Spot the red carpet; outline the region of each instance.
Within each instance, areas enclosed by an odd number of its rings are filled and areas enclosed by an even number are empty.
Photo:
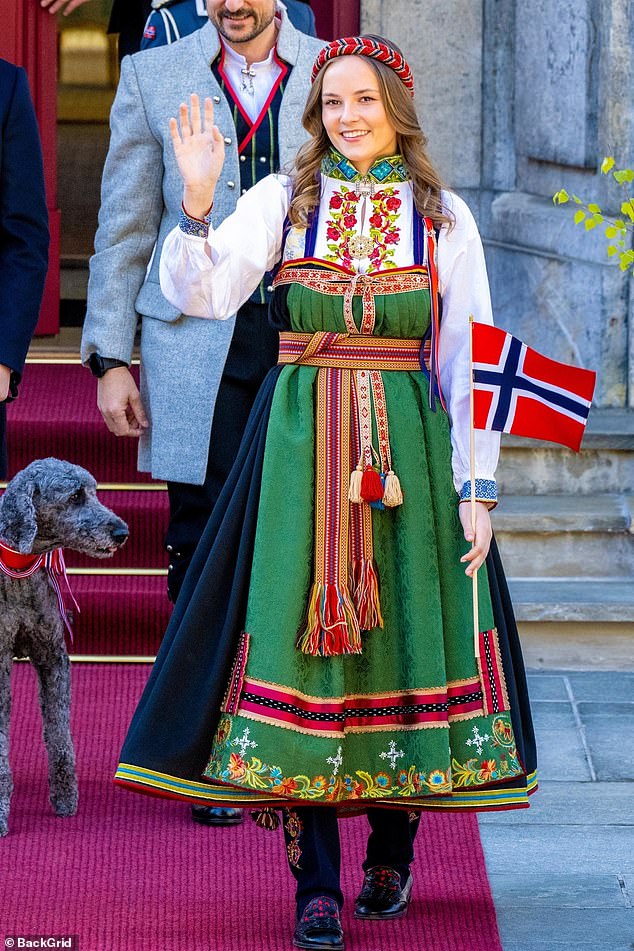
[[[121,657],[130,655],[144,657],[155,657],[169,619],[171,607],[166,594],[165,578],[158,576],[102,576],[102,575],[71,576],[72,591],[80,607],[80,614],[74,614],[73,628],[74,636],[72,645],[67,641],[70,653],[80,655]]]
[[[96,405],[97,382],[87,369],[78,364],[26,364],[18,401],[8,406],[8,441],[10,476],[35,459],[53,455],[87,467],[99,482],[150,482],[149,475],[136,473],[136,439],[118,439],[108,432]]]
[[[284,859],[282,834],[260,831],[250,819],[242,827],[214,830],[193,825],[183,804],[161,802],[115,789],[111,781],[123,735],[150,669],[141,665],[79,665],[73,668],[73,722],[80,786],[80,808],[74,819],[54,818],[49,805],[34,672],[24,664],[14,668],[12,756],[15,783],[9,837],[0,840],[0,882],[3,934],[78,934],[81,951],[292,951],[292,880]],[[346,951],[502,951],[474,815],[424,816],[419,833],[413,902],[408,917],[390,924],[354,921],[350,911],[361,879],[360,870],[367,825],[364,818],[343,821]]]

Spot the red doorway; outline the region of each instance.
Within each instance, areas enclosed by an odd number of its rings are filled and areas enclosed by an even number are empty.
[[[360,0],[311,0],[311,6],[315,13],[318,36],[327,40],[339,37],[354,35],[360,31]]]
[[[59,256],[60,240],[60,213],[57,206],[56,115],[56,29],[55,18],[39,7],[37,0],[10,0],[3,12],[3,29],[0,35],[0,57],[26,69],[40,129],[44,159],[44,166],[51,241],[48,275],[36,334],[56,334],[59,329],[59,308],[60,286]]]

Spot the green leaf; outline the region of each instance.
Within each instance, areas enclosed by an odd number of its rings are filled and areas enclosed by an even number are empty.
[[[620,264],[620,269],[624,272],[634,265],[634,252],[631,250],[621,255]]]
[[[577,196],[573,194],[571,197],[576,204],[582,204],[582,199]]]
[[[608,257],[613,257],[616,253],[617,255],[618,251],[617,247],[613,245],[609,245],[607,248],[607,253]]]
[[[593,218],[588,218],[585,222],[585,228],[587,231],[591,230],[595,228],[597,224],[596,220]]]
[[[634,222],[634,201],[630,200],[623,203],[620,210],[624,214],[628,215],[629,219]]]
[[[625,234],[627,229],[626,223],[621,219],[615,219],[614,225],[619,231],[621,233]]]
[[[600,214],[601,212],[601,207],[594,203],[590,203],[587,207],[590,212],[594,214]]]
[[[581,209],[576,212],[574,216],[574,220],[575,224],[580,224],[586,217],[586,212]]]
[[[614,158],[610,156],[606,156],[603,160],[601,167],[601,172],[606,175],[614,166],[615,162]]]
[[[558,205],[568,203],[569,199],[568,193],[563,189],[559,190],[553,197],[553,202]]]
[[[610,239],[614,238],[619,234],[619,230],[613,226],[609,225],[611,226],[606,227],[605,232],[605,236]]]
[[[624,169],[614,172],[613,175],[614,179],[620,184],[634,181],[634,169]]]
[[[604,220],[603,215],[599,213],[598,215],[596,212],[593,216],[593,220],[594,220],[596,224],[602,224]]]

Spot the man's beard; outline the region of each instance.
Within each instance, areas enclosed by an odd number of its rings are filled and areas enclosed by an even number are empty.
[[[230,15],[223,9],[213,12],[210,16],[211,21],[221,35],[231,43],[241,43],[251,41],[262,33],[273,21],[275,14],[275,4],[269,13],[243,8]],[[232,19],[243,17],[252,19],[253,24],[252,29],[244,32],[240,32],[238,36],[234,36],[231,26]],[[229,22],[225,25],[226,19]]]

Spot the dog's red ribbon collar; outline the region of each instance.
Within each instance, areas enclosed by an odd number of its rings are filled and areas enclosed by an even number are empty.
[[[30,577],[39,569],[44,568],[55,591],[61,616],[72,640],[73,636],[67,610],[65,596],[61,589],[60,578],[64,581],[68,595],[72,601],[76,610],[80,612],[79,606],[73,594],[68,580],[62,548],[38,555],[30,554],[23,554],[0,542],[0,573],[15,579],[24,579]]]
[[[23,554],[0,542],[0,571],[12,577],[30,576],[35,571],[42,565],[45,555]]]

